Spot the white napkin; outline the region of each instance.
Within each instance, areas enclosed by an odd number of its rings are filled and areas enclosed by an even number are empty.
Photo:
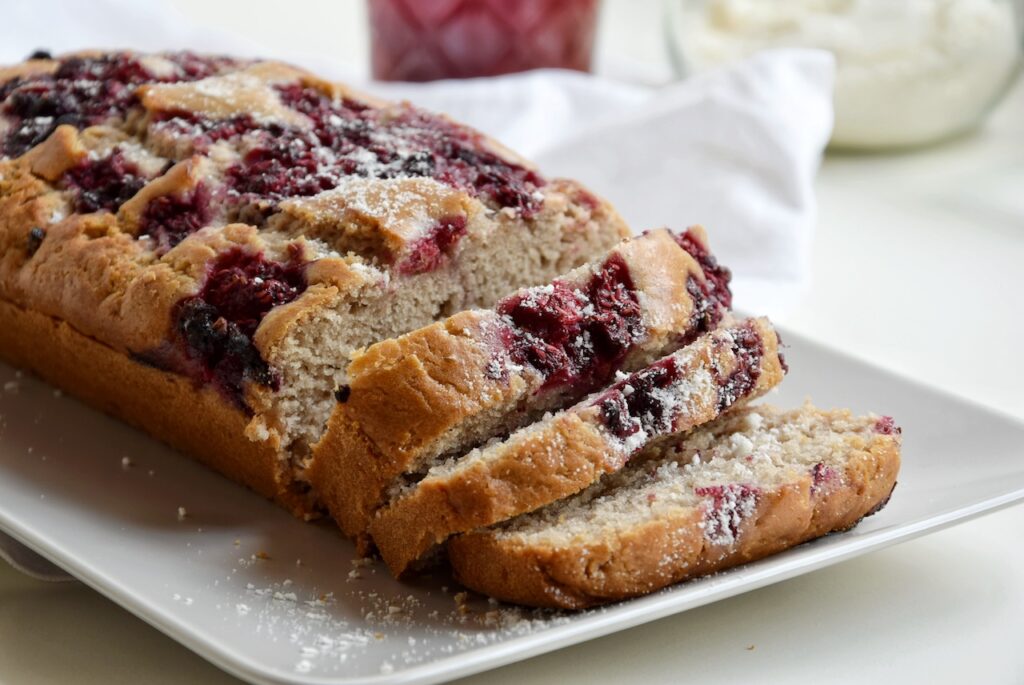
[[[387,97],[403,97],[432,109],[444,111],[492,135],[538,163],[545,175],[575,177],[612,202],[636,231],[666,225],[679,229],[698,222],[707,227],[714,252],[734,271],[735,306],[751,312],[777,315],[795,302],[807,283],[809,254],[815,223],[813,180],[832,125],[831,91],[834,71],[833,56],[819,51],[788,50],[763,53],[732,67],[657,88],[625,84],[572,72],[542,71],[499,78],[422,84],[365,84],[368,89]]]

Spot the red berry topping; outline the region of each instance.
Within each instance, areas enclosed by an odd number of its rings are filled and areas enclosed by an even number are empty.
[[[466,219],[462,216],[443,217],[427,234],[413,243],[407,256],[398,267],[399,272],[405,275],[411,275],[429,272],[438,268],[452,252],[466,232]]]
[[[741,399],[749,395],[756,385],[761,373],[761,363],[764,351],[761,337],[751,321],[732,330],[733,341],[731,349],[737,360],[736,368],[727,376],[722,376],[715,368],[715,374],[719,389],[719,399],[718,408],[721,413]]]
[[[62,180],[65,186],[76,191],[75,210],[81,213],[88,213],[105,210],[114,212],[125,202],[135,195],[145,184],[147,179],[143,177],[135,164],[127,160],[119,149],[115,148],[109,156],[95,160],[88,159],[66,172]]]
[[[690,229],[681,234],[673,234],[678,244],[695,259],[704,273],[703,281],[692,275],[687,279],[687,290],[695,306],[684,340],[687,344],[700,335],[717,327],[724,315],[732,307],[732,295],[729,286],[731,272],[726,268],[719,265],[716,259]]]
[[[247,380],[276,388],[278,378],[262,358],[251,340],[261,320],[272,308],[294,300],[305,288],[304,266],[297,253],[288,264],[267,260],[260,254],[253,254],[237,248],[224,254],[210,266],[206,282],[199,293],[180,302],[175,315],[175,324],[185,346],[186,356],[198,365],[195,373],[200,381],[213,384],[239,404],[244,406],[244,385]]]
[[[890,416],[882,416],[877,421],[875,425],[875,431],[881,434],[888,435],[898,435],[902,432],[900,427],[895,424],[894,419]]]
[[[229,183],[242,203],[269,203],[270,207],[284,198],[313,195],[335,187],[348,175],[377,178],[428,177],[479,196],[499,207],[511,207],[530,217],[539,209],[540,201],[536,191],[544,182],[536,173],[499,157],[487,149],[481,135],[443,118],[409,106],[383,112],[349,99],[333,99],[318,89],[296,85],[278,87],[282,102],[308,117],[313,126],[308,130],[271,125],[263,131],[248,117],[216,122],[198,120],[193,116],[178,124],[172,119],[165,124],[197,129],[194,137],[201,146],[231,136],[257,132],[261,140],[242,161],[228,170]]]
[[[158,196],[149,202],[141,218],[139,234],[153,237],[157,242],[157,252],[161,254],[172,248],[188,236],[206,225],[211,218],[210,201],[210,193],[205,184],[200,183],[193,190],[181,195]]]
[[[730,484],[699,487],[695,488],[695,494],[709,499],[704,506],[704,535],[713,545],[730,545],[735,543],[739,536],[743,521],[754,513],[760,493],[760,489],[751,485],[731,483]]]
[[[126,53],[114,53],[92,57],[71,57],[62,61],[55,72],[16,77],[0,85],[0,114],[13,119],[13,125],[7,129],[0,141],[0,154],[12,157],[19,156],[48,137],[57,126],[67,124],[80,129],[114,119],[124,119],[129,108],[138,104],[135,95],[136,87],[147,82],[165,82],[193,80],[207,77],[233,63],[229,59],[201,57],[188,53],[162,55],[177,66],[175,72],[158,76],[149,71],[137,55]]]
[[[571,388],[573,395],[580,396],[607,382],[630,349],[641,339],[644,333],[639,304],[626,262],[617,254],[609,258],[587,283],[579,287],[557,279],[552,285],[533,288],[505,299],[496,306],[504,321],[503,341],[514,363],[532,367],[546,378],[543,387]]]
[[[603,422],[607,429],[620,440],[625,440],[635,434],[643,432],[647,439],[669,432],[681,408],[673,401],[672,392],[663,392],[679,379],[679,369],[674,358],[670,357],[659,361],[612,386],[592,403],[600,408]]]
[[[812,482],[811,489],[812,493],[820,490],[826,487],[833,482],[834,482],[838,475],[836,470],[822,462],[818,462],[812,467],[811,472]]]

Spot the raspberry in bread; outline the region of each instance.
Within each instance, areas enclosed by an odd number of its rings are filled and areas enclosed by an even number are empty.
[[[415,329],[466,307],[487,306],[517,287],[542,283],[605,252],[629,233],[612,208],[571,181],[543,179],[528,163],[471,129],[406,104],[380,102],[286,65],[188,54],[143,55],[118,51],[33,60],[0,71],[0,354],[163,439],[304,515],[314,507],[300,468],[327,421],[351,350]]]
[[[381,342],[356,355],[348,369],[348,384],[339,389],[338,401],[323,439],[315,448],[308,478],[346,534],[359,538],[364,533],[375,510],[387,501],[388,493],[452,455],[460,455],[496,435],[505,434],[554,409],[558,409],[609,383],[617,369],[636,370],[715,327],[729,306],[728,271],[718,265],[707,249],[705,232],[697,226],[680,235],[658,229],[622,243],[605,256],[546,285],[508,295],[491,310],[466,311],[393,340]]]
[[[895,485],[900,462],[900,432],[889,417],[853,416],[847,411],[822,411],[808,405],[798,410],[782,411],[766,406],[745,407],[673,441],[654,446],[636,457],[627,467],[574,496],[489,529],[480,529],[449,540],[447,551],[456,576],[467,587],[505,601],[536,606],[581,608],[652,592],[667,585],[752,561],[831,532],[848,529],[885,505]]]
[[[513,433],[507,439],[489,444],[435,466],[418,482],[397,493],[388,505],[379,510],[369,528],[374,543],[392,572],[399,575],[413,562],[452,535],[493,524],[533,510],[585,489],[606,473],[617,471],[641,450],[714,419],[737,404],[764,394],[780,382],[786,370],[775,332],[765,318],[727,324],[641,370],[623,377],[610,387],[561,412],[555,413]]]

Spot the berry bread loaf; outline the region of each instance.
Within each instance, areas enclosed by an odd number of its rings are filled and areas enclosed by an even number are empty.
[[[351,352],[469,307],[489,306],[515,288],[542,283],[605,252],[629,233],[611,207],[571,181],[543,179],[529,164],[474,130],[408,105],[381,102],[283,64],[179,54],[144,55],[120,52],[36,59],[0,71],[0,355],[153,434],[305,516],[315,506],[301,468],[329,416]]]
[[[821,411],[809,406],[786,412],[766,406],[745,407],[671,442],[663,442],[636,456],[630,464],[575,496],[491,528],[477,530],[452,539],[447,548],[456,577],[467,587],[506,601],[536,606],[581,608],[651,592],[664,586],[754,560],[834,531],[846,530],[885,505],[894,487],[900,461],[900,433],[889,417],[853,416],[847,411]]]
[[[599,259],[545,285],[517,292],[502,299],[493,310],[470,310],[398,338],[381,342],[356,355],[348,369],[348,384],[339,389],[338,401],[323,439],[315,448],[309,479],[343,530],[353,538],[364,534],[375,510],[387,501],[389,493],[451,455],[459,455],[497,435],[506,434],[551,410],[563,407],[610,382],[617,369],[638,369],[716,326],[729,306],[728,274],[708,252],[703,229],[697,227],[678,235],[660,229],[624,242]]]
[[[369,532],[384,560],[396,575],[451,535],[500,522],[571,495],[596,482],[603,474],[617,471],[642,450],[709,421],[742,402],[765,393],[780,382],[786,370],[774,331],[766,319],[753,319],[725,325],[639,371],[622,377],[617,383],[562,412],[558,412],[517,431],[504,440],[490,443],[432,468],[423,479],[400,492],[373,519]]]

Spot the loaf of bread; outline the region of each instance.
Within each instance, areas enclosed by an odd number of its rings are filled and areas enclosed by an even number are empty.
[[[834,531],[846,530],[885,505],[894,487],[900,461],[900,432],[889,417],[851,415],[849,411],[820,411],[809,405],[787,412],[763,405],[740,409],[675,440],[654,445],[636,457],[627,466],[576,495],[494,527],[460,535],[448,543],[449,557],[457,579],[469,588],[506,601],[536,606],[581,608],[644,594],[677,582],[752,561]]]
[[[153,55],[118,52],[76,54],[0,68],[0,355],[192,455],[303,516],[314,516],[318,504],[303,473],[311,445],[320,439],[353,351],[467,308],[489,306],[517,287],[539,284],[603,254],[629,233],[612,207],[569,180],[545,180],[530,164],[474,130],[406,104],[384,103],[284,64],[180,53]]]
[[[498,434],[505,434],[541,416],[546,411],[558,409],[607,384],[618,369],[638,369],[716,326],[729,305],[728,274],[707,251],[705,233],[699,226],[679,235],[661,229],[625,242],[593,262],[544,285],[511,294],[489,310],[464,311],[448,319],[373,346],[355,355],[323,440],[316,446],[308,478],[346,534],[357,538],[365,532],[375,511],[387,501],[388,493],[452,455],[457,456]]]
[[[478,132],[405,103],[386,103],[285,64],[178,53],[96,52],[34,59],[0,70],[0,357],[127,421],[308,519],[326,509],[366,553],[376,546],[397,576],[434,551],[446,553],[460,582],[493,597],[530,605],[578,608],[629,597],[760,557],[855,523],[884,504],[896,481],[900,440],[892,419],[805,408],[788,412],[746,404],[779,383],[786,370],[777,335],[765,319],[733,319],[728,270],[717,263],[700,226],[678,234],[661,228],[634,238],[612,207],[572,181],[543,178],[531,164]]]
[[[418,481],[395,493],[390,502],[377,513],[369,528],[372,540],[393,573],[397,575],[451,535],[499,522],[564,498],[585,488],[605,474],[618,470],[643,449],[709,421],[732,408],[766,392],[781,382],[785,369],[774,330],[764,318],[728,324],[697,339],[691,344],[632,374],[624,375],[614,385],[565,410],[548,416],[511,434],[506,440],[492,442],[433,467]]]

